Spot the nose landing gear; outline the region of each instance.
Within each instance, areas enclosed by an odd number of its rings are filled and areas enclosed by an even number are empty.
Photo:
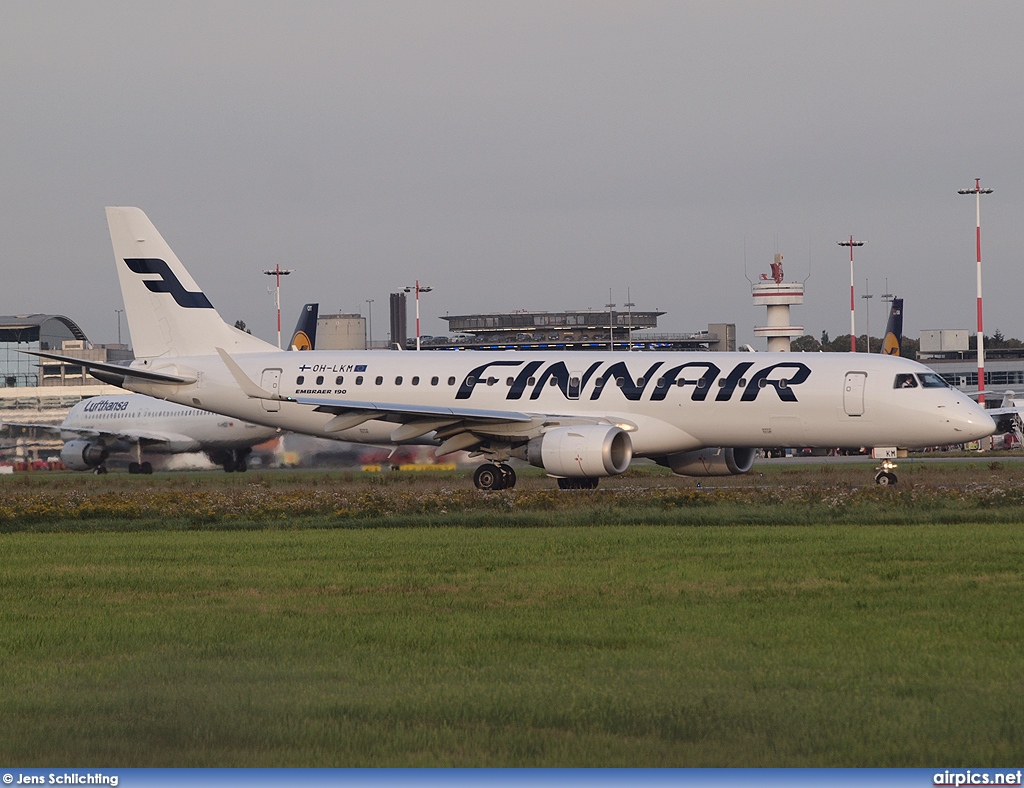
[[[876,484],[886,486],[892,485],[896,484],[898,480],[896,474],[891,471],[897,465],[890,460],[884,459],[876,470],[875,480]]]

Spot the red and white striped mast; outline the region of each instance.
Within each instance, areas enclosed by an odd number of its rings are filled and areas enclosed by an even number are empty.
[[[985,404],[984,349],[982,297],[981,250],[980,212],[980,195],[993,193],[993,189],[981,189],[980,184],[980,179],[976,179],[975,188],[958,190],[958,194],[976,194],[976,245],[977,255],[976,270],[977,292],[977,346],[978,368],[978,402],[983,408]]]
[[[864,246],[864,241],[854,241],[852,234],[848,241],[836,242],[841,246],[848,246],[850,249],[850,285],[851,329],[851,352],[856,352],[855,312],[854,277],[854,246]]]
[[[266,275],[275,276],[276,281],[275,294],[275,299],[277,311],[277,344],[279,349],[281,349],[281,320],[280,297],[280,277],[291,274],[294,271],[290,269],[281,269],[278,263],[273,270],[265,270],[262,272]]]
[[[433,288],[428,286],[421,286],[417,278],[415,285],[403,288],[405,292],[415,291],[416,346],[418,352],[421,348],[420,318],[419,293],[424,293],[431,292]]]

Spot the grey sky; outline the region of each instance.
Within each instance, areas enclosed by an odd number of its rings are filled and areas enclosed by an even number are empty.
[[[1024,336],[1019,265],[1024,178],[1021,153],[1024,4],[1017,2],[508,2],[334,2],[0,3],[1,313],[56,312],[77,319],[93,341],[115,341],[121,301],[102,207],[135,204],[147,212],[227,321],[243,318],[262,338],[274,340],[274,305],[261,270],[279,263],[296,271],[282,286],[283,322],[290,328],[303,301],[320,301],[322,311],[364,311],[374,298],[374,338],[385,338],[388,292],[419,279],[436,290],[423,298],[424,334],[445,333],[444,313],[602,307],[609,297],[667,311],[661,325],[667,331],[700,330],[709,322],[736,322],[740,340],[764,348],[751,334],[765,313],[753,307],[746,278],[766,271],[777,248],[790,279],[807,277],[807,303],[792,314],[814,336],[849,332],[849,264],[837,241],[851,235],[867,242],[855,258],[858,296],[870,279],[872,333],[881,334],[884,286],[907,299],[905,332],[914,337],[923,328],[975,327],[974,201],[955,193],[979,178],[996,192],[982,200],[986,332]],[[858,332],[864,331],[864,301],[858,298]]]

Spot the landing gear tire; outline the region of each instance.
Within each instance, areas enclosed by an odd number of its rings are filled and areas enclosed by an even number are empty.
[[[875,480],[878,485],[886,486],[895,485],[897,482],[897,477],[894,473],[882,471],[876,474]]]
[[[236,469],[236,462],[233,458],[229,458],[224,462],[222,466],[224,471],[228,473],[233,473]]]
[[[599,480],[595,478],[568,477],[566,478],[558,478],[557,482],[560,489],[565,490],[574,490],[597,489]]]
[[[517,482],[517,477],[513,468],[504,464],[500,464],[496,466],[499,470],[503,477],[502,489],[510,489],[514,488]]]
[[[129,463],[128,468],[128,473],[132,475],[141,473],[141,467],[140,463],[134,461]]]
[[[237,472],[243,472],[247,471],[247,464],[244,459],[240,459],[236,461],[236,468]]]
[[[108,470],[104,465],[99,465],[94,469],[94,473],[98,475],[108,474]]]
[[[506,483],[506,475],[503,470],[503,466],[499,466],[492,463],[485,463],[477,468],[473,476],[474,485],[479,489],[489,491],[496,491],[505,489]]]
[[[140,469],[140,473],[147,475],[151,475],[154,471],[150,462],[146,461],[146,462],[141,463]]]

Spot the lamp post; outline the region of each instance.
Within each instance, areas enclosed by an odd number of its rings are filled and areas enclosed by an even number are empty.
[[[628,337],[627,348],[630,352],[632,349],[632,321],[631,312],[632,308],[635,304],[630,300],[630,289],[627,287],[627,301],[624,305],[628,310]]]
[[[869,310],[870,300],[874,296],[867,293],[868,287],[868,280],[866,277],[865,284],[865,293],[860,297],[865,300],[866,312],[866,345],[867,353],[871,353],[870,344],[870,331]]]
[[[375,299],[366,299],[366,303],[368,304],[368,349],[372,349],[372,304]]]
[[[616,304],[611,302],[612,294],[609,288],[609,303],[605,304],[609,311],[609,350],[610,352],[614,350],[614,336],[613,332],[614,316],[613,310]]]
[[[977,347],[978,369],[978,403],[983,407],[985,406],[984,349],[983,321],[982,312],[982,281],[981,264],[982,260],[981,247],[980,216],[980,195],[993,193],[993,189],[981,189],[980,184],[980,179],[976,179],[975,187],[971,189],[964,189],[958,190],[958,194],[976,194],[976,244],[977,256],[976,271],[977,293]]]
[[[276,283],[275,292],[275,300],[277,311],[277,346],[281,350],[281,326],[280,293],[280,277],[291,274],[294,271],[290,269],[281,269],[278,263],[273,270],[265,270],[262,272],[266,275],[275,276]]]
[[[850,249],[850,294],[851,316],[851,352],[856,352],[855,313],[854,282],[854,246],[864,246],[864,241],[854,241],[852,234],[848,241],[836,242],[841,246],[848,246]]]
[[[421,292],[432,292],[432,287],[425,286],[421,286],[417,279],[414,286],[404,287],[405,292],[415,291],[416,332],[416,349],[418,352],[421,348],[420,315],[419,296]]]

